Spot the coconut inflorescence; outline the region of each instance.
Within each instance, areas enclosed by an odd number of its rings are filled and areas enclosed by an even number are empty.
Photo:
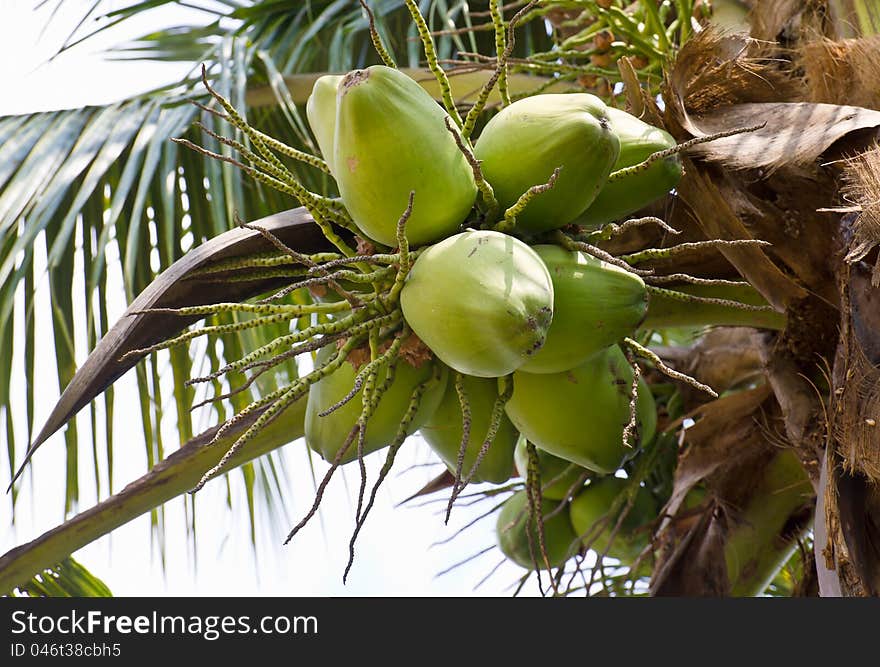
[[[449,508],[467,482],[526,484],[505,504],[498,521],[498,542],[506,556],[526,568],[560,567],[579,550],[578,531],[594,519],[618,470],[628,466],[650,445],[658,424],[654,397],[635,360],[640,356],[681,380],[645,347],[639,329],[650,310],[650,272],[638,269],[639,253],[618,259],[595,245],[612,234],[624,217],[669,193],[682,173],[671,136],[585,93],[538,94],[503,105],[476,137],[471,136],[493,86],[504,81],[504,52],[499,52],[499,68],[465,119],[453,102],[448,81],[436,61],[427,29],[409,4],[441,89],[442,105],[412,78],[387,64],[318,78],[305,111],[323,158],[305,155],[253,130],[222,97],[214,93],[230,120],[249,138],[251,148],[232,142],[249,165],[240,165],[259,181],[297,197],[321,229],[334,250],[304,255],[255,226],[279,251],[244,266],[253,275],[283,267],[290,284],[260,303],[229,306],[267,321],[296,323],[287,333],[222,369],[227,372],[264,371],[293,356],[313,354],[313,369],[245,408],[257,420],[202,482],[221,471],[227,458],[267,422],[296,400],[307,399],[305,439],[330,465],[311,512],[292,530],[290,538],[313,516],[327,482],[338,467],[383,450],[386,458],[367,504],[361,486],[355,537],[402,443],[418,430],[455,478]],[[305,189],[272,150],[330,173],[341,197],[326,197]],[[642,542],[610,552],[623,559]],[[635,499],[640,523],[648,501]],[[292,304],[292,293],[317,295]],[[213,312],[207,307],[179,313],[189,315]],[[258,326],[251,319],[238,328]]]

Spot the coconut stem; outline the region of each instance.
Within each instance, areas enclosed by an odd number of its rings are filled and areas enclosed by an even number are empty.
[[[672,227],[660,218],[653,216],[647,216],[643,217],[630,219],[620,224],[610,223],[604,225],[599,229],[584,236],[584,240],[592,243],[600,241],[607,241],[634,228],[646,225],[654,225],[658,226],[665,231],[671,234],[677,235],[682,232]]]
[[[748,312],[759,312],[768,313],[775,312],[772,306],[748,304],[728,299],[699,296],[694,295],[667,289],[647,284],[646,289],[649,294],[662,296],[668,299],[694,305],[707,305],[740,310]]]
[[[454,127],[451,120],[447,116],[445,123],[448,130],[452,135],[459,149],[463,154],[471,167],[474,177],[476,185],[487,208],[486,215],[487,220],[494,222],[499,206],[492,187],[485,178],[481,169],[480,163],[476,158],[459,133]]]
[[[526,441],[526,449],[528,460],[526,487],[529,509],[529,517],[527,527],[527,537],[531,555],[537,572],[540,568],[537,557],[532,552],[532,541],[529,529],[532,523],[537,527],[540,555],[544,565],[549,573],[552,568],[547,554],[543,511],[543,500],[540,467],[536,446],[530,441]],[[550,579],[554,594],[558,594],[558,589],[554,579],[551,575]]]
[[[394,339],[392,343],[387,350],[376,357],[363,367],[356,376],[351,390],[340,400],[319,414],[319,417],[325,417],[337,410],[349,402],[363,387],[368,377],[379,370],[383,366],[393,363],[396,359],[399,353],[403,340],[402,334],[398,334]]]
[[[436,364],[431,378],[417,386],[412,393],[407,409],[399,425],[394,439],[391,443],[385,461],[373,486],[366,506],[357,520],[349,545],[349,559],[343,575],[343,581],[345,584],[354,560],[354,546],[357,538],[375,501],[378,490],[392,468],[397,453],[407,438],[409,429],[420,406],[422,398],[428,388],[440,381],[441,368]]]
[[[448,523],[454,501],[457,494],[456,491],[461,483],[465,455],[470,441],[471,417],[471,410],[466,388],[464,385],[464,375],[459,372],[455,372],[454,387],[458,398],[460,410],[462,415],[462,434],[461,441],[457,457],[451,494],[447,505],[445,523]]]
[[[718,394],[710,387],[698,381],[694,378],[686,374],[676,371],[665,364],[656,354],[633,339],[626,337],[623,341],[625,346],[632,350],[635,355],[646,359],[652,362],[656,367],[660,371],[671,378],[685,383],[692,387],[708,394],[713,398],[717,398]]]
[[[364,0],[360,0],[360,4],[367,15],[369,24],[369,31],[374,48],[382,61],[385,65],[391,68],[397,68],[395,61],[385,46],[383,41],[376,27],[374,14],[370,8]]]
[[[411,15],[422,42],[428,66],[438,82],[441,90],[441,96],[445,109],[460,129],[464,124],[458,111],[451,91],[451,87],[445,71],[440,67],[437,57],[434,41],[426,22],[415,0],[405,0],[405,4]]]
[[[510,103],[506,87],[507,69],[507,64],[515,44],[515,29],[519,21],[536,5],[538,0],[532,0],[529,4],[515,14],[508,26],[505,46],[503,35],[503,22],[499,12],[493,12],[492,16],[495,27],[497,52],[495,69],[493,73],[480,90],[476,101],[469,111],[464,121],[462,132],[465,139],[469,139],[472,133],[478,117],[483,112],[489,96],[497,83],[504,80],[504,91],[501,95],[503,107]],[[496,0],[492,0],[489,5],[497,11]],[[500,43],[498,36],[500,30],[502,37]]]
[[[715,239],[711,240],[683,243],[667,248],[652,248],[625,255],[621,255],[620,259],[627,263],[632,265],[652,260],[673,258],[677,255],[695,250],[699,250],[707,248],[725,248],[747,246],[770,246],[769,242],[756,239],[738,239],[732,240]]]
[[[489,9],[494,29],[496,54],[499,61],[502,59],[502,54],[507,53],[506,37],[504,27],[502,0],[490,0],[489,5]],[[511,102],[507,82],[507,67],[505,62],[500,72],[498,79],[498,88],[502,106],[508,106]]]
[[[713,325],[740,326],[777,330],[784,329],[787,315],[774,311],[750,285],[697,284],[676,286],[674,290],[649,289],[649,301],[647,315],[642,327],[648,329],[657,329],[682,326],[709,326]],[[743,305],[760,306],[753,310],[744,310]],[[682,296],[691,296],[702,300],[686,299]]]
[[[536,196],[548,191],[554,187],[559,175],[561,171],[561,167],[556,167],[546,183],[535,185],[529,188],[526,192],[522,194],[514,204],[506,210],[501,221],[495,225],[494,230],[501,232],[510,232],[514,227],[516,223],[516,218]]]
[[[286,408],[305,394],[311,385],[336,370],[346,359],[348,354],[360,340],[352,337],[339,351],[334,358],[297,381],[270,394],[264,398],[252,403],[222,425],[215,435],[210,444],[218,442],[231,427],[256,409],[268,405],[268,407],[250,427],[240,436],[235,441],[216,465],[206,472],[192,490],[194,494],[214,477],[225,470],[231,458],[264,427],[274,419]]]
[[[765,127],[766,122],[758,125],[738,128],[702,137],[698,137],[681,143],[676,146],[653,153],[640,163],[614,171],[609,176],[607,182],[613,182],[637,174],[646,170],[655,162],[678,154],[694,146],[732,136],[756,131]]]
[[[331,172],[326,162],[318,156],[296,149],[251,127],[252,132],[262,140],[266,146],[276,152],[314,167],[329,175]],[[225,121],[232,123],[231,117],[196,100],[189,100],[193,105]],[[193,124],[220,141],[224,142],[225,138],[222,138],[198,121]]]

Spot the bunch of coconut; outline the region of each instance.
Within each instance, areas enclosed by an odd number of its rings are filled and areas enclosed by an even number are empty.
[[[306,107],[309,122],[359,235],[376,247],[403,250],[414,260],[399,293],[399,305],[413,341],[428,353],[402,356],[399,363],[380,372],[376,380],[387,388],[372,413],[364,441],[341,459],[342,464],[389,445],[404,417],[457,476],[469,473],[468,480],[500,483],[519,473],[526,476],[525,443],[533,443],[546,465],[543,498],[547,515],[567,503],[546,525],[552,566],[565,561],[579,536],[588,534],[619,494],[622,481],[613,474],[653,438],[657,419],[650,387],[638,379],[634,439],[624,443],[623,431],[632,421],[633,368],[618,343],[635,332],[647,313],[646,285],[636,273],[553,242],[555,232],[572,224],[593,229],[628,215],[669,192],[682,173],[675,155],[609,183],[610,173],[641,163],[649,154],[676,145],[672,136],[585,93],[535,95],[513,102],[491,118],[473,143],[444,109],[414,80],[394,68],[376,66],[318,80]],[[333,409],[351,395],[359,364],[352,360],[321,379],[309,391],[305,432],[308,445],[333,461],[362,410],[357,398]],[[534,549],[525,535],[525,492],[510,497],[498,519],[499,543],[505,554],[525,567],[535,567]],[[414,389],[431,379],[413,415],[406,415]],[[643,518],[654,510],[647,498],[632,515]],[[624,545],[614,553],[628,557],[638,545]],[[571,470],[559,480],[560,465]]]

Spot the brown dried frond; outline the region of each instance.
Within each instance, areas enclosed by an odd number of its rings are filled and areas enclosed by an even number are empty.
[[[363,366],[370,361],[370,351],[369,347],[366,343],[351,350],[345,360],[352,365],[357,371]],[[347,341],[347,339],[341,339],[336,342],[337,350],[341,349]]]
[[[804,85],[779,58],[778,45],[708,29],[684,45],[666,82],[664,96],[668,103],[665,112],[667,128],[680,139],[688,135],[698,137],[759,123],[765,124],[761,129],[693,147],[689,153],[734,169],[765,169],[770,173],[790,164],[815,171],[815,160],[836,142],[848,135],[880,126],[880,112],[861,107],[822,103],[802,102]]]
[[[823,37],[806,41],[800,45],[795,56],[797,64],[804,71],[805,99],[809,101],[852,105],[880,109],[880,35],[836,41]]]

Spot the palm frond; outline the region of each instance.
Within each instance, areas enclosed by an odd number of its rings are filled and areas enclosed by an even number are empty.
[[[129,301],[188,249],[233,226],[234,213],[251,220],[295,206],[298,202],[245,181],[235,168],[187,151],[169,140],[178,136],[223,152],[229,150],[191,125],[196,119],[218,134],[231,134],[222,121],[185,101],[190,96],[209,101],[202,91],[192,90],[169,97],[151,96],[100,107],[0,118],[3,166],[0,176],[0,328],[7,336],[0,360],[0,407],[6,415],[6,453],[10,472],[21,455],[16,443],[12,414],[27,414],[27,440],[33,437],[34,391],[20,391],[10,385],[13,371],[12,343],[16,331],[24,330],[25,376],[32,379],[34,354],[47,352],[53,339],[59,387],[66,387],[85,351],[74,342],[86,340],[89,348],[108,331],[108,276],[120,275]],[[148,465],[163,459],[167,452],[160,428],[168,406],[161,395],[162,377],[172,373],[172,413],[184,442],[193,434],[191,411],[195,393],[184,384],[191,374],[189,355],[183,351],[151,359],[137,372]],[[217,87],[243,109],[248,75],[255,54],[240,39],[224,39],[214,74]],[[288,108],[289,101],[281,100],[261,111],[254,122],[281,136],[303,136],[304,128]],[[65,432],[67,451],[66,513],[72,511],[78,500],[79,483],[77,430],[74,425]],[[52,331],[37,331],[33,311],[33,288],[44,283],[48,285]],[[318,189],[326,186],[326,177],[309,166],[302,179]],[[110,471],[100,471],[96,462],[93,476],[98,484],[107,478],[106,492],[112,492]],[[113,409],[113,394],[103,396],[108,436]],[[229,338],[224,344],[224,355],[232,355],[244,343]],[[106,460],[113,461],[112,440],[108,439]],[[17,308],[21,287],[25,294],[23,311]],[[34,250],[45,245],[45,262]],[[282,369],[288,374],[297,372],[293,366]]]
[[[204,473],[217,463],[225,450],[252,421],[246,420],[231,429],[215,446],[208,446],[218,429],[213,428],[196,436],[141,477],[122,490],[33,540],[0,556],[0,593],[12,590],[75,551],[143,514],[154,511],[165,503],[192,489]],[[298,401],[258,434],[248,449],[237,454],[232,461],[232,466],[242,466],[245,472],[251,460],[265,455],[302,436],[306,402]],[[251,496],[255,484],[267,484],[266,492],[255,497],[275,499],[275,492],[270,488],[277,483],[271,470],[260,479],[250,473],[244,475],[246,493]]]

